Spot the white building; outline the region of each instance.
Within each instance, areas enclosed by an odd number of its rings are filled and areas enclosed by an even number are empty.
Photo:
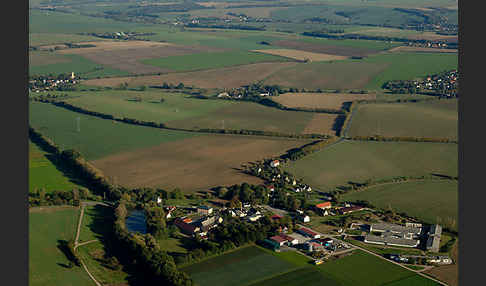
[[[275,167],[279,166],[280,163],[279,160],[273,160],[270,164],[271,167]]]

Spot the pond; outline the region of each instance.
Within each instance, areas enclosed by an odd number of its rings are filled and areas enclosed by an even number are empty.
[[[134,211],[130,211],[125,221],[127,229],[130,232],[138,232],[143,234],[147,233],[147,230],[145,218],[145,214],[143,210],[132,210]]]

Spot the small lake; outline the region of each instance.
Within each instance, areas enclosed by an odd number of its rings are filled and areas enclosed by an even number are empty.
[[[147,229],[146,224],[145,215],[143,210],[132,210],[134,211],[130,211],[125,221],[127,229],[130,232],[138,232],[143,234],[147,233]]]

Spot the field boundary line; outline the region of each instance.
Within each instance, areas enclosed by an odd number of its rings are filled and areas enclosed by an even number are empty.
[[[265,277],[264,278],[255,280],[243,285],[244,286],[250,286],[255,284],[261,282],[278,277],[301,269],[313,268],[309,266],[303,266],[301,267],[296,267],[284,272],[277,273],[277,274]]]

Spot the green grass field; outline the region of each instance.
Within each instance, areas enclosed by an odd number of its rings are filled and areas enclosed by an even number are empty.
[[[54,190],[70,190],[82,187],[72,179],[66,176],[62,171],[58,170],[54,164],[47,157],[48,153],[44,152],[36,145],[29,140],[29,192],[33,192],[36,189],[43,188],[48,193]]]
[[[47,210],[29,213],[29,285],[36,286],[60,285],[79,286],[89,286],[93,284],[86,272],[80,267],[75,267],[71,269],[65,268],[69,261],[57,246],[59,240],[65,240],[74,239],[79,213],[79,209],[73,208],[58,210]]]
[[[368,179],[378,179],[399,176],[418,176],[436,173],[457,176],[458,168],[457,156],[458,148],[457,144],[401,142],[344,141],[309,155],[284,167],[284,169],[304,180],[314,188],[324,191],[346,183],[350,181],[357,182],[362,182]]]
[[[288,271],[296,266],[270,254],[256,246],[250,246],[219,256],[182,268],[182,270],[190,274],[190,275],[198,285],[204,286],[209,285],[215,286],[222,285],[245,285],[249,284],[253,281],[257,281],[283,272]]]
[[[409,80],[426,76],[427,75],[434,74],[453,69],[457,69],[458,63],[458,54],[440,53],[389,53],[387,54],[383,54],[371,56],[362,61],[366,63],[382,64],[387,63],[388,67],[378,75],[373,78],[365,87],[369,89],[380,89],[385,82],[392,80]]]
[[[317,269],[343,286],[352,285],[368,286],[383,285],[412,285],[416,286],[429,285],[439,285],[414,273],[377,257],[359,250],[355,250],[353,254],[318,266]],[[412,281],[411,284],[403,284],[403,281]]]
[[[169,93],[157,91],[146,91],[144,92],[111,90],[113,91],[89,92],[70,92],[69,95],[78,96],[66,100],[68,103],[90,110],[108,114],[118,117],[124,117],[135,118],[140,120],[151,121],[162,123],[175,120],[181,120],[204,115],[224,107],[236,104],[236,102],[219,100],[205,100],[192,98],[188,95],[177,93]],[[141,102],[129,101],[139,96],[142,100]],[[165,100],[161,103],[161,99]]]
[[[87,206],[84,211],[84,214],[79,238],[79,242],[84,242],[97,239],[101,239],[107,234],[111,231],[111,229],[110,218],[112,215],[112,211],[110,207],[99,205],[93,206]]]
[[[63,73],[67,74],[73,72],[78,76],[88,79],[93,78],[111,76],[125,76],[130,73],[97,64],[92,61],[85,58],[79,55],[55,55],[56,57],[64,59],[64,61],[56,63],[39,65],[33,65],[29,66],[29,75],[47,75],[52,73],[54,75]]]
[[[79,255],[92,275],[96,278],[96,280],[104,285],[128,285],[127,279],[129,275],[121,270],[113,270],[107,267],[103,266],[103,262],[101,261],[105,252],[103,244],[99,242],[93,242],[76,248]]]
[[[61,33],[57,34],[51,33],[29,33],[29,46],[37,46],[57,44],[72,43],[76,43],[86,41],[99,41],[103,39],[97,37],[84,35],[72,34],[65,34]]]
[[[278,56],[252,52],[244,52],[237,51],[233,52],[205,53],[166,57],[154,59],[142,60],[142,63],[151,65],[163,68],[167,68],[178,72],[199,70],[219,68],[227,67],[231,66],[249,64],[263,62],[281,62],[290,61],[290,59]]]
[[[313,113],[292,111],[284,111],[274,108],[264,106],[256,103],[248,102],[238,102],[240,103],[228,105],[222,108],[203,115],[187,119],[170,121],[167,125],[175,127],[191,129],[208,128],[242,129],[272,131],[288,133],[293,133],[298,134],[302,132],[313,117]]]
[[[328,277],[314,267],[306,267],[300,269],[269,278],[250,285],[253,286],[291,286],[295,285],[306,286],[318,286],[322,285],[329,286],[337,286],[342,285]]]
[[[366,104],[360,105],[354,114],[352,122],[346,135],[351,137],[356,136],[378,135],[387,136],[401,136],[424,137],[449,138],[458,140],[458,104],[457,100],[441,100],[439,101],[412,103],[386,104]]]
[[[198,135],[191,133],[164,130],[147,127],[137,126],[103,119],[74,112],[48,104],[32,102],[29,107],[29,120],[31,125],[44,135],[52,139],[62,150],[72,148],[77,149],[86,159],[91,160],[97,159],[111,154],[159,145],[163,143],[182,139]],[[79,118],[79,133],[77,130],[77,118]]]
[[[341,199],[347,201],[366,200],[377,207],[385,209],[390,206],[398,212],[404,212],[409,215],[418,217],[428,223],[438,223],[445,224],[448,220],[452,219],[456,221],[455,229],[457,229],[458,203],[458,185],[456,181],[450,181],[426,181],[402,183],[372,187],[363,191],[357,192],[352,192],[342,195]],[[440,221],[437,220],[439,216]]]

